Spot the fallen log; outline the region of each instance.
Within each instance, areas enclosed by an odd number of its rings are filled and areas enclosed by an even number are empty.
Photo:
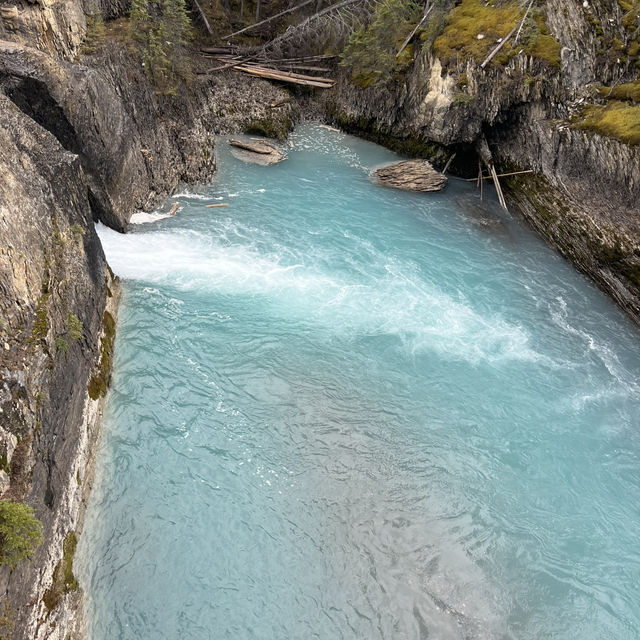
[[[177,211],[179,208],[179,203],[175,202],[177,203],[174,203],[171,210],[169,214],[169,216],[174,216]]]
[[[498,53],[506,43],[513,35],[516,31],[518,27],[517,28],[517,24],[494,49],[479,67],[484,70],[486,66]]]
[[[205,208],[212,208],[225,207],[229,206],[228,203],[220,203],[216,204],[213,204],[205,205]]]
[[[224,36],[220,39],[228,39],[255,28],[268,23],[280,17],[295,11],[315,1],[316,0],[306,0],[300,4],[288,9],[281,12],[271,17],[256,23],[237,31]]]
[[[235,147],[256,153],[266,155],[272,154],[278,151],[278,149],[271,145],[265,142],[259,142],[255,143],[238,140],[229,139],[229,144],[234,147]]]
[[[434,7],[433,3],[427,7],[421,19],[416,26],[407,37],[400,48],[396,55],[396,59],[400,56],[415,34],[425,21]]]
[[[235,68],[248,74],[267,79],[276,80],[289,83],[320,88],[331,88],[336,82],[332,79],[298,74],[291,72],[285,72],[258,66],[233,64]]]
[[[197,0],[192,0],[195,6],[199,16],[203,23],[209,35],[213,35],[213,32],[206,16],[200,5]]]

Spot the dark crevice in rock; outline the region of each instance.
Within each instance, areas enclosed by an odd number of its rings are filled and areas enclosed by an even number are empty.
[[[50,94],[46,84],[41,81],[31,77],[14,78],[9,79],[3,83],[4,92],[20,110],[53,135],[66,150],[79,154],[80,148],[76,133],[63,111],[56,101]]]

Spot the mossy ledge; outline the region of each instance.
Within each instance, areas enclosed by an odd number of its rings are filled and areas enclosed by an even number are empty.
[[[63,556],[56,566],[53,574],[52,585],[44,594],[43,599],[46,609],[50,612],[57,606],[64,595],[78,589],[78,582],[73,573],[73,561],[77,545],[77,538],[74,531],[69,531],[63,542]]]
[[[101,397],[105,396],[110,382],[113,360],[113,348],[115,337],[116,325],[115,320],[109,311],[105,311],[103,318],[103,336],[101,340],[100,351],[100,360],[97,372],[91,376],[88,386],[88,394],[92,400],[97,400]]]

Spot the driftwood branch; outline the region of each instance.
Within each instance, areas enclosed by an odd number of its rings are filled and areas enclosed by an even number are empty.
[[[237,31],[227,35],[223,36],[222,35],[222,39],[228,39],[255,28],[268,23],[280,17],[293,12],[317,0],[305,0],[305,1],[293,7],[283,11],[271,17],[256,23]]]
[[[365,1],[366,0],[342,0],[324,9],[313,14],[297,24],[289,27],[287,29],[284,33],[268,42],[262,47],[262,51],[264,51],[270,47],[280,42],[287,40],[294,33],[307,27],[310,23],[324,16],[344,7]]]
[[[521,171],[511,172],[507,173],[497,174],[498,178],[502,177],[506,177],[525,174],[529,174],[534,173],[534,170],[523,170]],[[477,178],[468,178],[463,180],[471,182],[475,181],[484,180],[491,178],[493,176],[486,176],[482,175]]]
[[[502,48],[515,32],[517,30],[517,26],[515,26],[503,40],[498,44],[481,65],[481,69],[484,69],[489,62],[493,59]]]
[[[210,35],[214,35],[212,30],[205,14],[197,0],[193,0],[193,3],[201,19],[204,24],[207,31]]]
[[[205,14],[197,0],[193,0],[193,3],[206,29],[209,34],[213,36],[213,32]]]
[[[409,43],[415,34],[425,21],[432,10],[434,5],[430,4],[426,9],[420,21],[405,40],[396,55],[396,58],[400,56],[403,51]]]
[[[445,165],[445,166],[442,172],[444,176],[446,173],[456,156],[456,153],[454,152]]]
[[[531,10],[534,0],[530,0],[530,2],[523,18],[520,24],[518,31],[514,40],[514,45],[517,44],[520,35],[525,22],[530,10]]]

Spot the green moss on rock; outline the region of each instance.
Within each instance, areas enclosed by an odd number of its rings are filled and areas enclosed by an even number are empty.
[[[580,119],[573,124],[574,128],[590,130],[604,136],[614,138],[628,144],[635,145],[640,144],[640,106],[631,105],[625,102],[613,101],[606,106],[592,105],[586,106]]]
[[[434,53],[446,64],[472,59],[481,63],[495,46],[498,39],[503,38],[515,27],[522,11],[516,2],[509,2],[498,8],[493,1],[486,4],[480,0],[462,0],[462,3],[451,11],[448,16],[447,26],[442,34],[435,41],[433,47]],[[497,63],[504,63],[508,58],[506,47],[493,59]],[[479,34],[483,37],[478,39]]]
[[[88,393],[91,399],[96,400],[101,397],[105,396],[110,382],[113,357],[113,347],[115,336],[115,321],[112,315],[106,310],[103,317],[103,330],[104,334],[101,340],[100,353],[100,360],[97,372],[91,376],[88,385]]]
[[[63,556],[56,566],[53,573],[52,586],[43,594],[43,601],[48,611],[52,611],[57,606],[64,595],[78,589],[78,582],[73,573],[73,561],[77,545],[77,538],[74,531],[69,531],[63,543]]]
[[[276,139],[282,141],[286,140],[288,134],[293,127],[293,122],[289,117],[279,118],[270,118],[264,117],[249,121],[245,128],[246,132]]]
[[[37,306],[31,335],[29,339],[29,343],[38,343],[42,341],[46,338],[48,331],[48,327],[47,306],[50,295],[48,291],[42,293]]]

